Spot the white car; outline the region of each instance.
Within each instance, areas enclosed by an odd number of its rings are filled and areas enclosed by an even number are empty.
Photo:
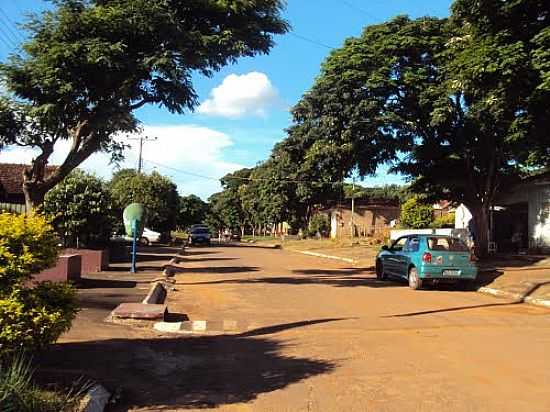
[[[140,243],[144,245],[148,245],[154,243],[159,242],[161,237],[161,233],[151,230],[147,228],[144,228],[143,233],[140,239]]]

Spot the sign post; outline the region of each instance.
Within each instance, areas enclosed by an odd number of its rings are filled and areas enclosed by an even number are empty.
[[[126,234],[132,238],[131,273],[136,273],[137,247],[137,243],[143,232],[144,226],[145,210],[142,204],[134,203],[126,207],[123,213],[123,217]]]
[[[136,256],[137,240],[137,236],[138,222],[139,221],[135,220],[132,223],[133,234],[132,241],[132,256],[131,269],[131,273],[136,273]]]

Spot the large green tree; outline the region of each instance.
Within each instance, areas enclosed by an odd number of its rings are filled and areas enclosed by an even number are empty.
[[[168,178],[155,171],[150,174],[139,173],[132,169],[126,169],[115,173],[109,185],[115,211],[121,223],[122,219],[122,212],[126,206],[135,202],[144,204],[147,214],[147,219],[146,224],[152,229],[162,233],[166,233],[176,228],[176,217],[178,212],[179,198],[177,191],[177,186]]]
[[[524,175],[549,165],[550,155],[550,89],[549,85],[550,55],[548,51],[550,15],[550,3],[543,1],[457,0],[453,6],[451,19],[422,18],[415,20],[400,16],[386,23],[367,27],[360,37],[348,39],[342,48],[334,51],[325,62],[315,84],[294,109],[294,128],[305,129],[297,143],[287,143],[299,148],[306,165],[311,158],[311,170],[340,167],[344,176],[356,171],[361,175],[372,174],[381,164],[390,164],[391,171],[401,173],[411,179],[413,191],[462,203],[472,211],[476,228],[476,237],[481,255],[487,251],[489,210],[498,192]]]
[[[277,169],[270,159],[254,168],[250,175],[250,181],[243,183],[239,189],[239,195],[241,202],[242,209],[247,217],[247,222],[250,226],[253,234],[262,229],[287,220],[289,216],[289,212],[290,200],[288,196],[288,186],[293,184],[280,179],[277,172]]]
[[[215,71],[239,58],[268,52],[273,45],[273,35],[286,33],[288,26],[281,16],[283,2],[278,0],[55,0],[53,8],[33,18],[27,26],[30,36],[23,46],[22,52],[0,66],[1,79],[13,98],[0,98],[0,146],[15,145],[37,148],[39,153],[25,173],[23,186],[29,210],[41,203],[45,194],[94,152],[103,151],[119,155],[124,147],[114,138],[118,135],[137,131],[139,123],[133,112],[146,104],[163,106],[172,112],[181,113],[196,106],[197,96],[192,83],[192,75],[199,74],[209,76]],[[70,152],[57,170],[46,176],[45,168],[57,141],[70,140]]]
[[[208,203],[205,202],[196,195],[190,195],[188,196],[179,197],[179,205],[176,219],[177,225],[180,229],[185,229],[194,224],[204,223],[209,210]]]

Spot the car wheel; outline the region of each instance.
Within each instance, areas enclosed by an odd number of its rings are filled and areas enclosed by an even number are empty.
[[[149,240],[145,237],[141,237],[139,241],[140,244],[144,246],[148,246],[150,244]]]
[[[408,277],[409,287],[414,290],[417,290],[422,288],[422,280],[418,275],[417,269],[415,267],[411,267],[409,271]]]
[[[377,260],[376,263],[376,275],[378,280],[386,280],[387,277],[384,272],[383,262],[381,260]]]

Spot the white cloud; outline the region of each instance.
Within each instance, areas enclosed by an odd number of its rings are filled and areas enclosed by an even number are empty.
[[[266,116],[267,110],[279,102],[279,94],[266,74],[258,72],[251,72],[243,75],[230,74],[226,77],[220,85],[212,90],[208,99],[199,106],[198,112],[206,115],[217,116],[232,118],[238,118],[249,115],[258,116]]]
[[[144,171],[149,172],[156,170],[163,175],[168,176],[178,185],[178,189],[181,194],[196,194],[206,199],[211,194],[221,189],[218,179],[228,173],[244,167],[236,163],[228,162],[223,159],[224,150],[233,145],[231,138],[226,134],[209,128],[192,125],[180,125],[176,126],[144,126],[144,135],[159,137],[156,142],[145,142],[143,148]],[[95,153],[79,167],[102,177],[108,180],[116,169],[111,163],[109,155],[104,153]],[[0,162],[19,163],[29,163],[36,155],[36,151],[17,147],[11,147],[0,152]],[[138,142],[127,140],[133,147],[125,152],[125,159],[119,167],[123,168],[135,168],[137,164],[138,150]],[[50,164],[59,164],[64,160],[69,149],[69,142],[65,141],[57,143],[54,153],[50,159]],[[214,178],[213,180],[200,178],[191,174],[196,174]]]

